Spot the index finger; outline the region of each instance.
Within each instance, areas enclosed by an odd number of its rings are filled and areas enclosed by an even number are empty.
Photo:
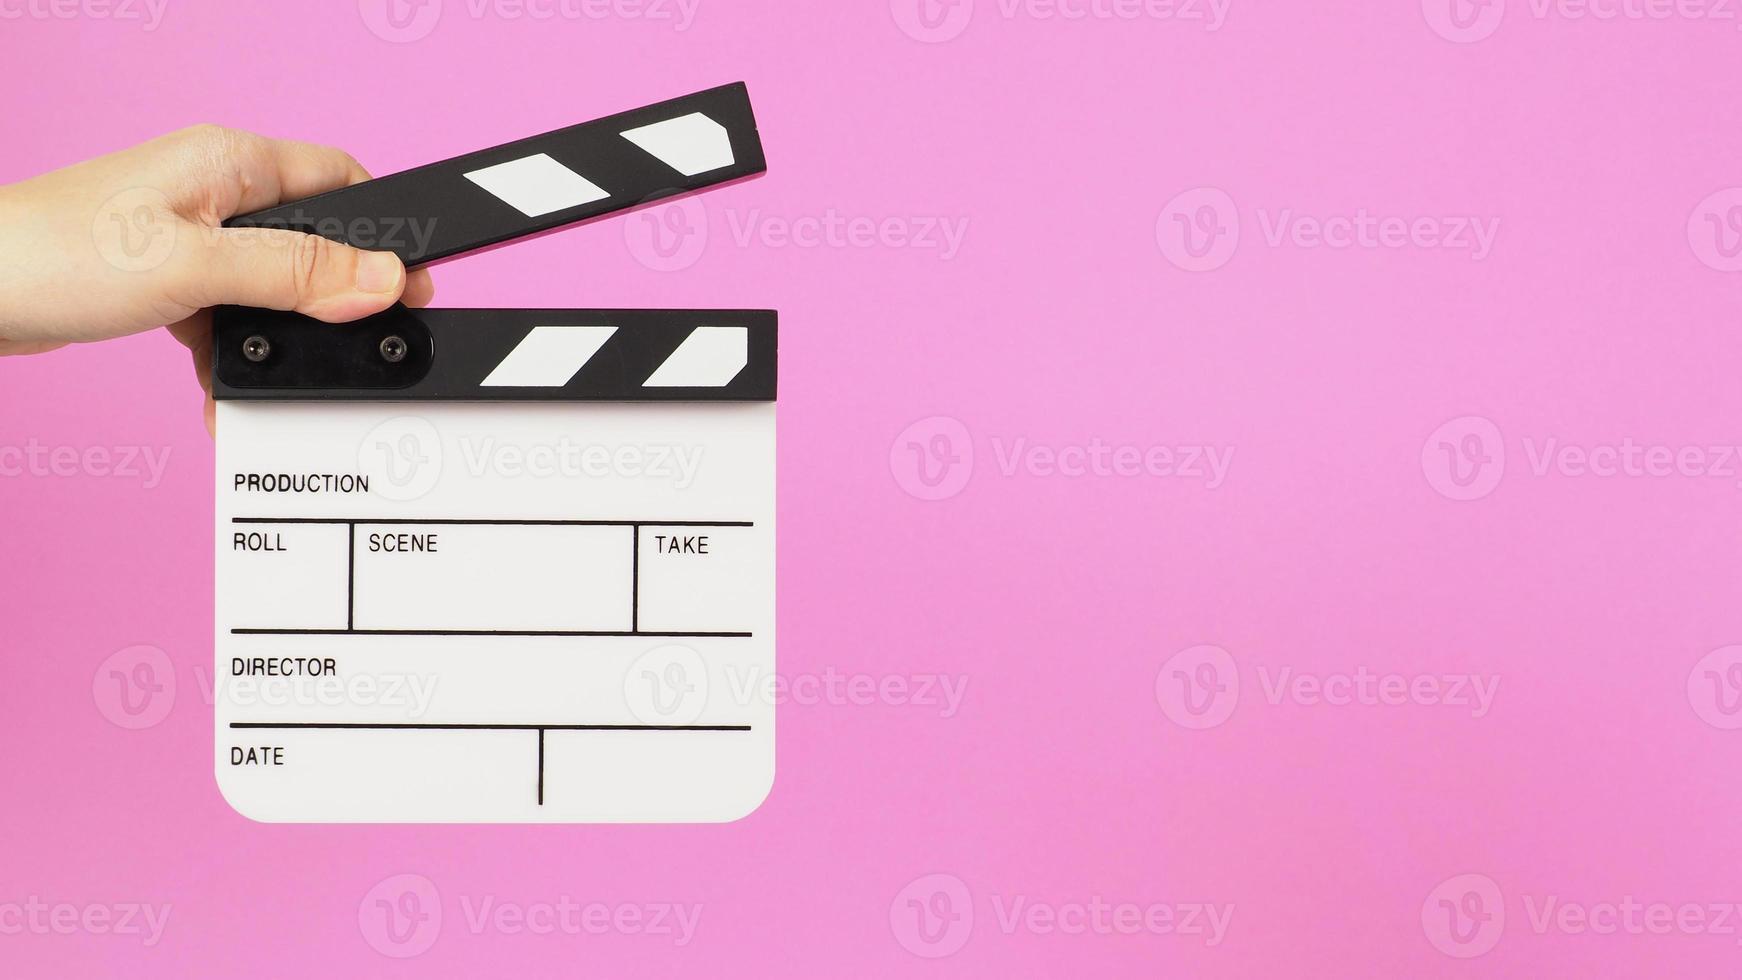
[[[350,154],[333,147],[288,140],[268,139],[267,143],[277,169],[279,200],[261,205],[262,207],[310,196],[371,179],[371,175]]]
[[[187,132],[195,151],[219,169],[218,181],[206,185],[212,192],[199,194],[196,200],[217,212],[208,219],[220,220],[326,192],[370,179],[370,174],[349,154],[336,148],[309,143],[265,137],[250,132],[198,126]]]

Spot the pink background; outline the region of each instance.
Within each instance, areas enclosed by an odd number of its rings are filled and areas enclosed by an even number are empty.
[[[0,364],[0,731],[6,740],[0,842],[0,973],[17,977],[392,976],[1720,976],[1738,971],[1741,896],[1740,692],[1742,463],[1712,449],[1742,443],[1741,260],[1727,257],[1741,224],[1742,159],[1738,16],[1597,19],[1521,0],[1449,14],[1451,1],[1232,2],[1220,27],[1158,16],[1057,18],[987,0],[916,14],[915,0],[798,4],[700,0],[687,30],[637,7],[541,20],[449,0],[423,37],[391,37],[377,4],[169,0],[154,24],[99,4],[3,4],[0,180],[13,181],[201,120],[342,145],[380,174],[727,81],[749,82],[772,167],[769,176],[701,197],[663,227],[691,229],[675,261],[648,249],[649,225],[619,218],[437,269],[442,305],[771,306],[782,312],[779,670],[788,677],[966,678],[960,711],[897,700],[781,706],[777,787],[746,821],[707,827],[265,826],[231,813],[211,777],[212,456],[184,352],[162,333]],[[702,905],[695,938],[472,930],[464,912],[484,900],[523,906],[575,903]],[[1049,931],[999,918],[1016,900],[1053,909],[1096,899],[1167,911],[1189,902],[1234,907],[1226,936]],[[1060,472],[1000,458],[1026,446],[1233,447],[1226,479]],[[1489,255],[1420,235],[1400,247],[1325,247],[1267,230],[1288,216],[1397,218],[1451,235],[1453,215],[1498,224]],[[17,926],[31,896],[81,910],[141,902],[171,908],[162,939]],[[80,464],[70,476],[17,464],[24,447],[139,447],[169,458],[160,482]],[[441,905],[442,926],[412,958],[369,925],[367,897],[409,891]],[[1547,441],[1584,448],[1631,444],[1683,462],[1654,477],[1532,464]],[[1403,703],[1327,703],[1269,686],[1281,671],[1332,685],[1360,670],[1419,684]],[[1629,899],[1679,910],[1667,933],[1538,921],[1550,901],[1589,911]],[[105,693],[109,669],[144,659],[162,690],[134,717]],[[878,223],[870,238],[795,245],[780,229],[830,215]],[[1486,713],[1430,698],[1423,680],[1475,675],[1499,687]],[[1186,251],[1178,219],[1223,231],[1204,261]],[[966,230],[952,255],[919,233],[934,218]]]

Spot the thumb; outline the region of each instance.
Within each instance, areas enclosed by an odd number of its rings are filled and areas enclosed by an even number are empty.
[[[300,312],[328,322],[345,322],[384,310],[399,299],[405,288],[406,270],[396,254],[383,251],[364,251],[317,236],[283,229],[224,228],[205,236],[203,259],[192,273],[201,279],[192,288],[201,306],[231,304]]]

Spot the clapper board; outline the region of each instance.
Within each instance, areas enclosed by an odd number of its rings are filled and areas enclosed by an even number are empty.
[[[773,701],[742,694],[773,674],[776,314],[765,310],[395,309],[352,324],[321,324],[296,314],[226,307],[216,313],[213,392],[217,402],[215,765],[221,791],[234,808],[255,820],[323,822],[715,822],[751,813],[773,785]],[[399,253],[409,267],[758,174],[766,168],[745,86],[736,83],[370,181],[232,220],[234,226],[293,228]],[[423,233],[369,240],[396,223]]]

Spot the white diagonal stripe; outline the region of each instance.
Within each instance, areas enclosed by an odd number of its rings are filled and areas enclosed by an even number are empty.
[[[642,387],[723,387],[740,373],[747,363],[747,328],[702,326],[696,328],[644,383]]]
[[[734,164],[734,157],[728,132],[724,127],[699,111],[682,116],[625,131],[620,134],[686,176],[693,176]]]
[[[494,387],[560,387],[568,383],[618,328],[611,326],[537,326],[496,366],[479,385]]]
[[[537,154],[465,173],[466,178],[529,217],[535,217],[609,197],[610,193],[543,153]]]

